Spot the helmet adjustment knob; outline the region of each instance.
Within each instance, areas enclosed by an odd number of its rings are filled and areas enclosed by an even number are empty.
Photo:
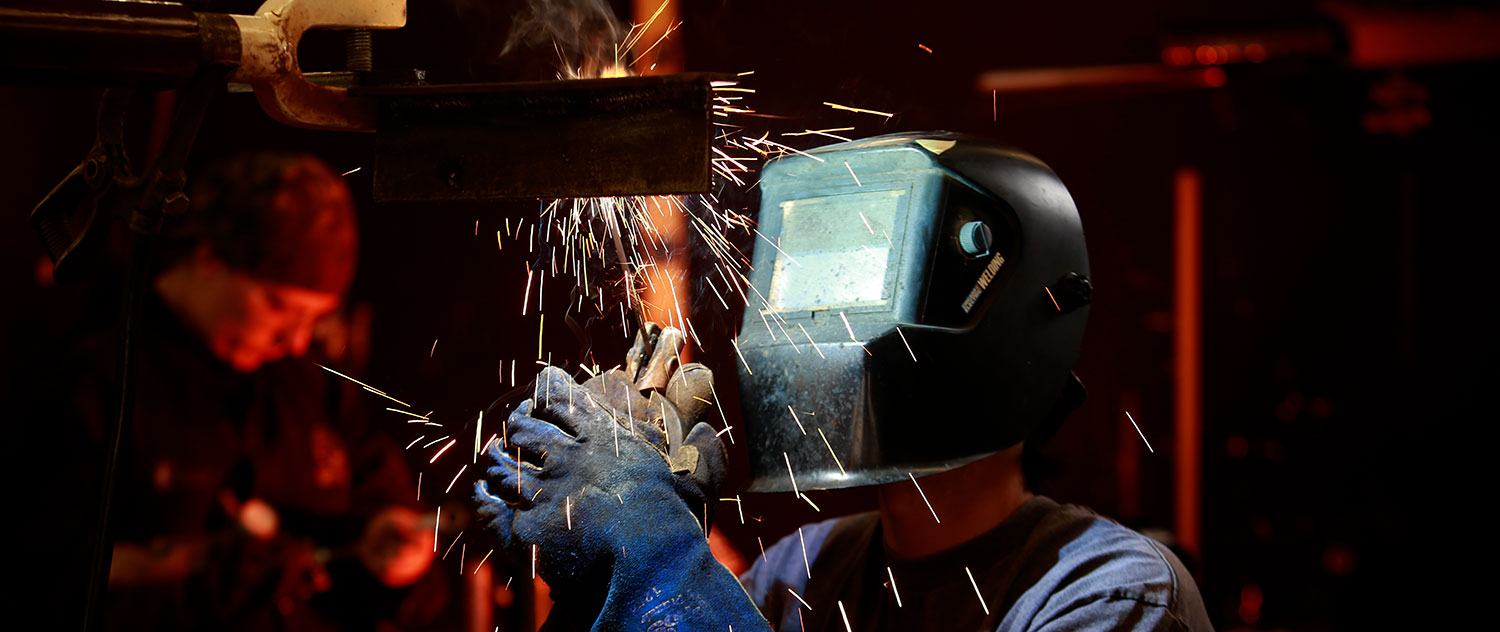
[[[961,250],[967,256],[977,258],[989,255],[993,239],[992,229],[982,221],[970,221],[961,226],[959,230],[958,241]]]

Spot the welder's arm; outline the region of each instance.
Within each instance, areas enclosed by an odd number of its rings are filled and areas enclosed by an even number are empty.
[[[735,577],[711,556],[702,517],[724,466],[724,449],[710,426],[697,423],[669,456],[659,406],[622,387],[620,396],[609,392],[609,380],[580,387],[563,371],[549,366],[539,375],[534,398],[522,403],[507,420],[507,441],[493,443],[487,453],[494,463],[475,488],[479,510],[513,559],[524,565],[533,558],[556,603],[547,628],[641,629],[762,630],[770,629]],[[612,406],[623,398],[629,411]]]

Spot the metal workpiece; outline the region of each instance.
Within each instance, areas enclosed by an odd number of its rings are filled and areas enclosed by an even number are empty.
[[[760,231],[752,257],[754,296],[763,297],[747,307],[736,342],[744,359],[738,372],[752,469],[751,492],[801,490],[882,484],[952,469],[1022,441],[1038,428],[1057,404],[1078,353],[1088,309],[1078,289],[1087,282],[1088,262],[1077,212],[1064,186],[1041,161],[1018,150],[958,134],[930,132],[889,135],[834,145],[772,162],[763,170]],[[1052,287],[1071,289],[1063,306],[1048,293]]]
[[[705,72],[643,77],[510,83],[372,87],[352,90],[357,96],[379,101],[377,152],[373,191],[376,200],[461,200],[507,198],[554,198],[703,193],[711,187],[712,83],[726,77]]]

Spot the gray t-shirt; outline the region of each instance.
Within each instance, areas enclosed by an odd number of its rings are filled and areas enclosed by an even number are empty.
[[[903,559],[885,548],[878,514],[873,512],[838,518],[803,527],[765,551],[741,580],[751,598],[779,631],[843,630],[845,614],[852,630],[1212,630],[1197,587],[1176,556],[1156,542],[1088,510],[1037,496],[1026,502],[995,529],[957,547],[920,559]],[[896,593],[889,586],[894,575]]]

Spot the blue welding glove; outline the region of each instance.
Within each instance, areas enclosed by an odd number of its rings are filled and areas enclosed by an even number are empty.
[[[508,440],[491,445],[487,453],[494,463],[475,488],[479,511],[512,558],[523,564],[534,558],[537,572],[549,584],[555,602],[546,629],[654,630],[672,627],[693,630],[767,630],[771,629],[732,574],[711,556],[697,499],[709,499],[714,491],[699,487],[722,478],[724,449],[708,424],[696,424],[683,439],[677,460],[669,461],[665,434],[651,417],[615,408],[593,389],[580,386],[560,369],[548,367],[539,375],[534,399],[521,403],[507,420]]]

